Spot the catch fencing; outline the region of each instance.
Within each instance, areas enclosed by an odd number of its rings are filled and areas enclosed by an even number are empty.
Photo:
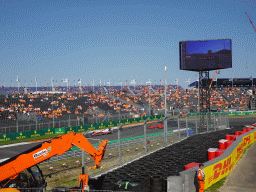
[[[168,146],[194,135],[204,132],[211,132],[227,128],[229,126],[228,115],[227,113],[213,113],[211,116],[211,123],[205,128],[200,130],[199,124],[200,120],[197,116],[190,118],[169,117],[165,119],[158,120],[154,122],[146,123],[146,119],[141,126],[119,127],[113,134],[104,136],[105,135],[90,137],[88,139],[93,145],[97,149],[100,141],[107,138],[109,140],[105,154],[101,164],[105,166],[105,170],[96,170],[91,172],[89,171],[89,175],[99,176],[103,173],[124,165],[135,160]],[[62,155],[53,157],[40,164],[44,167],[45,163],[46,164],[58,161],[68,163],[72,166],[77,161],[81,162],[85,160],[85,168],[88,168],[94,164],[89,154],[85,153],[84,159],[82,157],[83,151],[76,147],[74,147]],[[153,126],[157,126],[154,129]]]

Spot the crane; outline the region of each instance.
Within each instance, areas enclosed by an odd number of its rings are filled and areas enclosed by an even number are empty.
[[[245,13],[253,27],[256,33],[256,29],[253,23],[247,13],[245,11]]]
[[[210,90],[212,83],[216,74],[220,74],[220,71],[215,71],[212,79],[210,84],[209,89]]]

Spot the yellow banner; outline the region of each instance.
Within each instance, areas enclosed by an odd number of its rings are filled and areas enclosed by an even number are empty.
[[[243,154],[244,149],[251,145],[252,144],[256,141],[256,131],[244,137],[243,138],[243,139],[239,144],[233,151],[231,155],[224,159],[210,166],[204,168],[203,170],[205,173],[205,189],[209,188],[212,185],[221,179],[227,176],[232,170],[234,166],[238,161]]]

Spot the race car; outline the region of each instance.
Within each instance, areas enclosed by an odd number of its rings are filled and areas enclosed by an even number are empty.
[[[150,126],[149,128],[148,126],[149,129],[162,128],[164,127],[163,123],[158,123],[160,124]]]
[[[256,123],[255,123],[253,124],[251,125],[255,127],[256,127]]]
[[[164,128],[164,127],[163,123],[159,123],[159,124],[155,126],[158,128]]]
[[[153,125],[151,126],[147,127],[150,129],[155,129],[157,125]]]
[[[109,128],[107,129],[95,131],[90,135],[101,135],[112,134],[114,132],[113,129]]]

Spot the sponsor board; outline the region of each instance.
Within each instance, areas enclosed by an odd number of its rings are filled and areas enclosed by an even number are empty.
[[[225,177],[231,172],[233,168],[241,157],[242,157],[244,150],[256,141],[256,131],[255,131],[248,135],[243,137],[243,139],[233,151],[231,155],[230,155],[226,158],[214,164],[204,168],[203,170],[205,173],[205,190],[213,184],[217,182],[221,179]]]

